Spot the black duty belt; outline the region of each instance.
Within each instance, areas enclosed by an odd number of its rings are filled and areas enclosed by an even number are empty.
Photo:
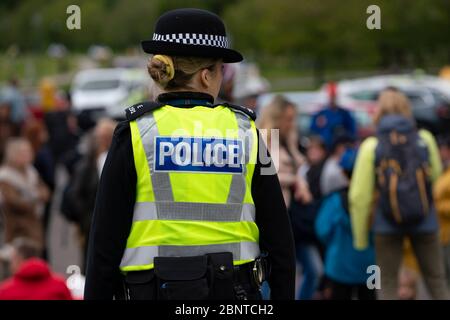
[[[259,292],[261,284],[265,277],[265,269],[264,264],[260,258],[245,264],[233,266],[232,254],[228,252],[191,257],[155,257],[154,269],[150,270],[129,272],[124,279],[125,298],[134,300],[147,299],[153,300],[218,299],[224,300],[233,299],[245,300],[250,299],[259,299]]]

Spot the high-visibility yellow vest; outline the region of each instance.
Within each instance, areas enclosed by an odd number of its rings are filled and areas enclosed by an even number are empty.
[[[259,254],[259,231],[255,221],[255,208],[251,192],[252,179],[257,157],[257,133],[254,121],[245,113],[225,106],[181,108],[166,105],[130,121],[134,161],[137,174],[137,192],[132,225],[120,266],[121,271],[135,271],[152,269],[154,257],[192,256],[220,252],[232,252],[235,265],[246,263],[254,260]]]

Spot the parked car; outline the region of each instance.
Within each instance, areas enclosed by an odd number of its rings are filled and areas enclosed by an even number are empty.
[[[82,125],[91,126],[100,117],[107,116],[117,119],[122,119],[126,116],[124,111],[126,107],[135,103],[148,99],[150,83],[149,77],[143,70],[135,69],[115,68],[117,69],[93,69],[81,71],[75,76],[72,84],[71,95],[72,107],[78,116]]]
[[[375,103],[380,92],[387,87],[394,87],[403,92],[410,100],[413,113],[419,127],[425,128],[436,134],[442,133],[449,130],[450,120],[450,83],[437,77],[427,76],[395,75],[389,75],[387,76],[379,76],[360,79],[342,81],[338,82],[338,102],[343,105],[351,106],[353,105],[352,109],[359,109],[360,103],[372,104],[370,115],[374,112],[376,107]],[[326,94],[325,87],[321,91],[321,98]]]

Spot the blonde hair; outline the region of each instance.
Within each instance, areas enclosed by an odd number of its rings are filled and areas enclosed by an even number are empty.
[[[206,68],[213,71],[215,64],[221,60],[216,58],[188,57],[175,56],[171,57],[166,55],[154,55],[149,61],[147,67],[149,74],[158,86],[165,90],[186,89],[190,89],[190,82],[195,73]]]
[[[387,89],[380,93],[377,103],[377,110],[374,119],[375,124],[378,124],[383,117],[390,114],[395,114],[402,115],[408,118],[413,119],[410,103],[407,97],[402,93],[397,90],[393,89]]]
[[[267,141],[270,146],[270,139],[271,129],[279,129],[281,125],[280,122],[283,114],[287,109],[291,107],[295,109],[295,105],[290,101],[281,95],[276,95],[272,100],[267,106],[262,109],[261,115],[258,122],[258,127],[262,129],[267,129],[267,134],[268,136]]]
[[[99,119],[95,127],[95,131],[99,131],[106,130],[109,132],[111,132],[111,136],[112,135],[117,125],[117,122],[109,118],[102,118],[100,119]]]

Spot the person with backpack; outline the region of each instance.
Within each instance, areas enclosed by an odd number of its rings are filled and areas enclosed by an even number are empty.
[[[446,284],[445,272],[439,240],[439,228],[436,211],[432,198],[432,185],[441,174],[442,168],[436,142],[432,134],[425,130],[417,130],[412,114],[410,104],[406,96],[394,88],[389,88],[381,93],[378,99],[378,110],[375,117],[376,137],[369,137],[360,146],[349,191],[349,198],[352,228],[355,248],[361,250],[367,248],[371,221],[375,238],[376,261],[381,271],[381,299],[397,299],[398,274],[401,263],[404,237],[409,238],[429,292],[433,299],[448,299],[449,295]]]

